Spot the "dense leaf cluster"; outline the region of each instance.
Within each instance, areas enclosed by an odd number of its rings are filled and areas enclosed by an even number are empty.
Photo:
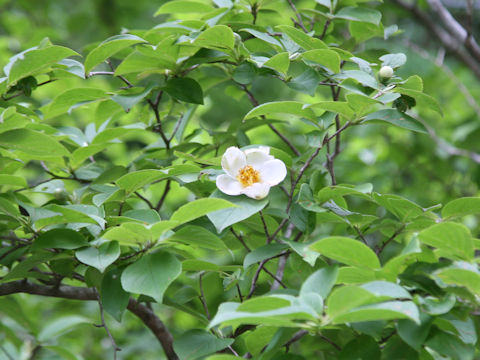
[[[301,8],[290,1],[177,0],[164,3],[155,14],[161,21],[151,29],[126,31],[90,46],[83,56],[70,48],[53,44],[49,39],[10,58],[0,79],[0,239],[0,296],[0,315],[8,320],[1,327],[0,359],[24,356],[75,359],[99,356],[62,345],[63,332],[94,320],[84,315],[65,314],[43,326],[34,323],[22,311],[23,298],[11,296],[14,292],[98,302],[102,326],[117,357],[118,345],[108,323],[122,322],[128,309],[150,329],[163,348],[162,358],[224,360],[240,357],[260,359],[474,359],[477,353],[476,315],[480,285],[480,273],[475,255],[480,248],[465,219],[480,212],[480,199],[463,196],[445,204],[424,207],[404,197],[378,191],[367,176],[355,183],[335,172],[352,133],[361,138],[365,128],[399,131],[424,137],[428,129],[414,111],[420,107],[441,116],[443,112],[436,100],[424,92],[421,76],[400,77],[398,73],[408,60],[404,53],[380,51],[362,56],[363,42],[376,37],[388,39],[399,31],[396,26],[383,27],[381,13],[363,0],[322,0],[301,2]],[[268,145],[271,154],[287,164],[288,178],[261,200],[223,195],[215,185],[224,151],[232,145],[245,149]],[[382,66],[393,69],[393,77],[377,74]],[[241,102],[244,112],[224,109]]]

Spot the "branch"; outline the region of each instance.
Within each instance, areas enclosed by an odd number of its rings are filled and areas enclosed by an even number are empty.
[[[95,289],[69,286],[63,285],[56,287],[51,287],[32,283],[22,280],[5,283],[0,285],[0,296],[3,296],[18,293],[24,293],[49,297],[55,297],[75,300],[92,301],[97,301],[97,294]],[[159,341],[163,348],[168,360],[179,360],[173,348],[173,338],[169,331],[153,311],[146,306],[131,298],[128,304],[127,309],[141,319],[144,324],[148,327]]]
[[[408,3],[403,0],[391,0],[396,4],[408,11],[424,26],[443,44],[446,49],[450,51],[461,61],[470,68],[477,78],[480,79],[480,65],[471,54],[461,47],[461,43],[446,31],[438,25],[425,13],[413,4]]]
[[[303,22],[302,18],[300,14],[297,9],[292,0],[287,0],[290,6],[294,12],[298,20],[293,22],[298,25],[305,33],[308,33],[308,31],[304,25]]]
[[[103,327],[105,330],[109,338],[113,348],[114,352],[114,354],[113,359],[116,360],[117,358],[117,352],[122,350],[121,349],[117,344],[107,325],[105,321],[104,312],[104,311],[100,297],[97,291],[97,301],[98,301],[101,318],[101,324],[99,325],[94,325],[97,327]]]
[[[469,35],[468,31],[459,23],[456,20],[451,14],[443,5],[440,0],[427,0],[430,6],[437,14],[442,21],[445,26],[452,35],[465,46],[476,59],[480,62],[480,47],[474,38],[471,34]]]

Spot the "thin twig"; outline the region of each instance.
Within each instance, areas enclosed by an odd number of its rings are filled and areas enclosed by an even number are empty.
[[[117,77],[123,81],[127,86],[127,88],[131,88],[135,86],[134,85],[124,77],[122,75],[118,75],[115,77]],[[106,62],[112,71],[113,72],[115,72],[113,65],[109,59],[108,59],[104,62]]]
[[[161,208],[167,196],[169,191],[170,191],[171,181],[169,178],[166,182],[166,184],[162,195],[160,199],[155,208],[156,211],[159,211]]]
[[[324,27],[322,33],[319,38],[320,38],[322,41],[325,36],[328,29],[331,23],[331,19],[327,19],[324,25]]]
[[[208,309],[208,305],[207,305],[205,296],[202,283],[202,278],[205,274],[205,272],[201,272],[199,276],[199,282],[200,296],[200,300],[204,309],[206,316],[208,320],[211,320],[211,317]]]
[[[293,21],[306,33],[308,33],[308,31],[303,23],[303,21],[301,15],[298,11],[292,0],[287,0],[290,6],[294,12],[298,20],[299,21]]]
[[[234,227],[230,227],[230,229],[233,235],[234,235],[249,253],[251,250],[247,245],[244,240],[242,236],[239,234],[237,234],[233,228]]]
[[[264,230],[267,240],[267,244],[270,243],[271,239],[269,233],[266,222],[265,221],[264,216],[261,210],[259,213],[263,226]]]
[[[143,196],[139,193],[137,192],[139,191],[135,191],[134,194],[146,203],[151,209],[155,209],[155,207],[150,201],[150,200]]]
[[[404,223],[400,228],[396,230],[392,236],[384,242],[383,241],[382,245],[376,248],[376,254],[379,255],[389,243],[395,239],[405,228],[406,225]]]
[[[97,327],[103,327],[105,330],[109,338],[113,348],[114,352],[113,359],[116,360],[117,358],[117,352],[122,350],[118,346],[105,321],[104,315],[104,311],[100,297],[97,291],[97,298],[99,306],[101,318],[101,324],[99,325],[94,325]]]

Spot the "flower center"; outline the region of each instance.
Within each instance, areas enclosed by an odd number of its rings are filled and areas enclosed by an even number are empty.
[[[248,165],[243,168],[239,170],[239,175],[238,173],[237,179],[241,184],[243,187],[247,187],[259,182],[260,182],[260,173],[251,166],[249,165]]]

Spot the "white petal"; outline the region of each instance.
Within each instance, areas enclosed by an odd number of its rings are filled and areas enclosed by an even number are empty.
[[[269,186],[273,186],[278,184],[284,180],[287,174],[286,166],[282,161],[278,159],[274,159],[266,162],[259,168],[261,181],[269,185]]]
[[[264,198],[268,195],[270,188],[269,184],[263,183],[256,183],[243,189],[242,192],[244,194],[251,198],[259,200]]]
[[[235,179],[238,175],[239,170],[245,167],[247,163],[246,162],[246,157],[244,153],[239,148],[235,147],[229,147],[225,152],[222,158],[221,164],[224,171],[231,177]]]
[[[258,146],[260,147],[252,148],[251,148],[244,150],[244,153],[247,155],[252,152],[256,152],[259,151],[264,153],[268,155],[269,155],[270,151],[270,147],[266,146]]]
[[[219,190],[228,195],[240,195],[242,192],[243,188],[241,184],[240,183],[229,176],[224,174],[218,176],[216,180],[216,184]]]
[[[264,163],[270,160],[274,160],[274,157],[265,152],[260,149],[250,149],[253,150],[249,152],[245,151],[247,164],[252,166],[256,169],[260,168]]]

